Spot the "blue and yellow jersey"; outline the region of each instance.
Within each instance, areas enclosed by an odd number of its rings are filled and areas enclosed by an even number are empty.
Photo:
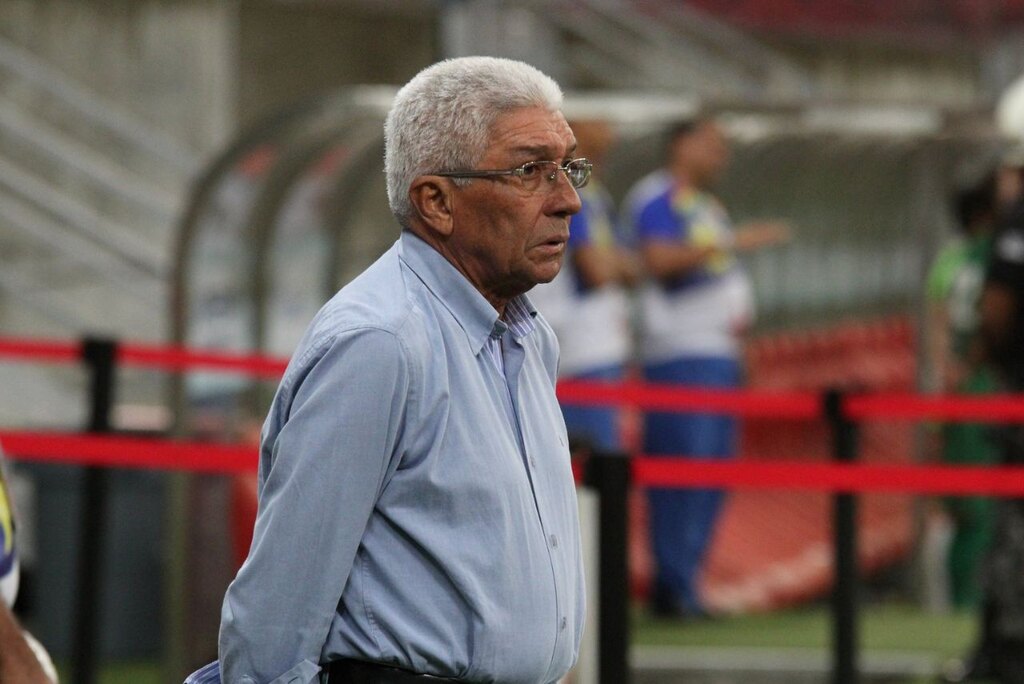
[[[736,266],[736,259],[728,247],[731,241],[732,224],[724,208],[713,195],[693,188],[670,184],[664,190],[641,205],[635,218],[636,238],[641,242],[659,242],[686,243],[696,247],[717,246],[723,248],[703,266],[666,284],[669,291],[678,291],[716,279],[727,273]]]
[[[581,202],[581,211],[571,217],[570,222],[570,230],[569,247],[575,247],[592,244],[609,248],[615,244],[615,238],[613,230],[612,207],[612,201],[606,190],[596,181],[592,182],[579,191]]]
[[[613,221],[612,199],[606,190],[593,179],[588,185],[578,191],[581,201],[581,210],[570,218],[570,235],[568,243],[569,252],[582,247],[592,245],[605,248],[613,248],[616,243]],[[573,279],[577,294],[583,294],[587,289],[576,271],[572,269]]]
[[[15,528],[13,506],[6,483],[2,466],[2,460],[0,460],[0,598],[9,604],[13,603],[17,587],[18,574],[16,549],[14,532]]]
[[[715,247],[701,265],[667,281],[650,279],[642,286],[639,299],[641,308],[640,355],[646,363],[658,363],[682,357],[735,357],[739,352],[739,332],[748,328],[753,321],[754,303],[751,285],[733,248],[735,240],[732,224],[724,207],[712,194],[678,184],[665,169],[647,175],[633,186],[626,198],[626,222],[631,228],[634,242],[643,247],[674,246]]]

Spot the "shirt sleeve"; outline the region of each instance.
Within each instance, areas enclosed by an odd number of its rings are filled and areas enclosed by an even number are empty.
[[[665,194],[659,196],[639,209],[636,215],[635,224],[635,236],[640,242],[653,241],[668,241],[681,239],[684,233],[682,222],[672,209],[669,197]]]
[[[227,591],[223,605],[219,647],[222,681],[233,684],[317,684],[321,653],[369,517],[392,465],[397,459],[409,385],[408,361],[400,342],[391,332],[365,328],[340,334],[322,355],[299,368],[299,386],[275,396],[270,422],[279,421],[280,427],[266,430],[261,458],[271,463],[265,470],[250,555]]]

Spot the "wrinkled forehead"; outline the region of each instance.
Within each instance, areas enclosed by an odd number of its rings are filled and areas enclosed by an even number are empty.
[[[511,110],[499,114],[492,123],[485,157],[504,156],[525,162],[533,160],[558,160],[575,151],[576,139],[563,114],[557,110],[551,110],[540,107],[526,107]]]

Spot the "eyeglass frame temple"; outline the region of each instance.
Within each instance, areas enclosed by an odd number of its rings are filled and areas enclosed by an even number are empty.
[[[498,176],[505,176],[509,175],[523,177],[525,167],[531,164],[546,163],[552,163],[556,164],[556,168],[550,178],[555,178],[559,170],[567,174],[567,178],[569,173],[568,166],[570,163],[582,160],[586,161],[585,169],[588,173],[587,181],[594,165],[583,156],[560,165],[553,161],[543,162],[539,161],[529,162],[513,169],[487,170],[436,172],[432,175],[454,178],[482,178]]]

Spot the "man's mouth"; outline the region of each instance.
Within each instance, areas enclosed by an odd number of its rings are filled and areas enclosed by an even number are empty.
[[[561,237],[555,237],[535,245],[535,249],[547,255],[552,256],[560,255],[564,250],[568,239]]]
[[[551,247],[560,247],[564,246],[567,242],[569,236],[561,235],[555,235],[550,238],[541,244],[542,246]]]

